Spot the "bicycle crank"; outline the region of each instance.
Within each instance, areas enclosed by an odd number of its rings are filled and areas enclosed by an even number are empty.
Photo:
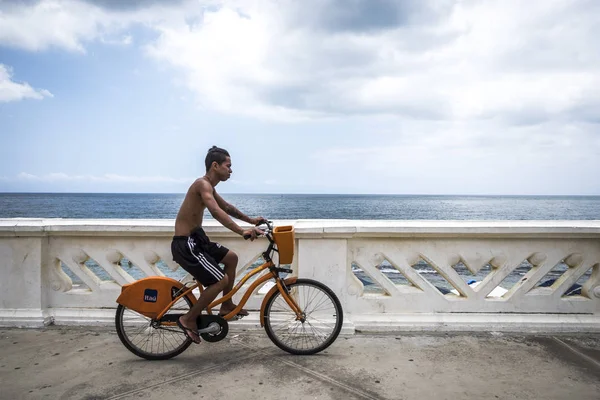
[[[197,320],[198,332],[203,339],[208,342],[217,342],[223,339],[227,336],[228,332],[228,322],[223,318],[217,315],[201,315]]]

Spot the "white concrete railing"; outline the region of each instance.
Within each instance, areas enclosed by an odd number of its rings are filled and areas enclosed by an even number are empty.
[[[316,279],[330,286],[341,300],[345,314],[345,329],[373,331],[408,330],[600,331],[600,221],[394,221],[300,220],[296,221],[276,221],[277,225],[294,224],[298,246],[292,267],[298,276]],[[172,260],[170,246],[173,228],[173,220],[116,220],[2,219],[0,225],[0,326],[39,326],[52,322],[56,324],[112,324],[120,286],[142,276],[171,274],[185,276]],[[266,247],[266,240],[244,241],[212,220],[204,227],[212,240],[220,242],[239,254],[238,275],[242,275]],[[259,309],[265,289],[254,293],[248,305],[249,309]],[[473,276],[481,282],[470,286],[466,281]],[[256,326],[257,312],[249,323]]]

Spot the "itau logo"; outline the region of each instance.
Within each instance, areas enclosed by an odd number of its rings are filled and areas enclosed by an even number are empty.
[[[145,289],[144,296],[144,302],[151,302],[155,303],[157,300],[158,295],[158,291],[153,289]]]

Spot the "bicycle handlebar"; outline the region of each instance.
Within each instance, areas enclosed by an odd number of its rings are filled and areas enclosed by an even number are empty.
[[[258,227],[262,225],[267,225],[267,230],[266,234],[267,234],[273,231],[273,221],[271,221],[264,219],[266,220],[263,220],[256,225],[256,227]],[[242,237],[246,240],[250,239],[251,237],[251,235],[245,235]]]

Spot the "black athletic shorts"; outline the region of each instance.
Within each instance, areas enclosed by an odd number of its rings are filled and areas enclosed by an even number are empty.
[[[171,245],[173,260],[194,277],[199,282],[206,287],[218,282],[225,276],[219,264],[228,252],[230,250],[218,243],[211,242],[201,227],[193,229],[190,236],[174,236]]]

